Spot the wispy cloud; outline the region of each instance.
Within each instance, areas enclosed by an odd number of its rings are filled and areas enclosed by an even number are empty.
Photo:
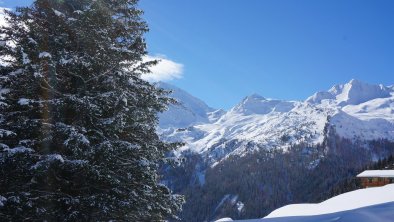
[[[175,79],[179,79],[182,78],[183,74],[183,64],[178,63],[169,59],[164,56],[160,55],[156,56],[145,56],[143,61],[147,61],[158,60],[158,64],[150,68],[151,72],[151,73],[142,75],[142,78],[148,81],[154,82],[161,81],[167,81]]]

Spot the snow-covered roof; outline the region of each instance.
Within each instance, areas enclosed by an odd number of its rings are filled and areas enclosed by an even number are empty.
[[[394,178],[394,170],[367,170],[357,175],[357,177],[387,177]]]

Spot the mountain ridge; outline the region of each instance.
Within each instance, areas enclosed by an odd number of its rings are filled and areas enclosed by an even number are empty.
[[[171,96],[178,100],[181,103],[177,105],[169,105],[168,111],[159,114],[159,127],[163,128],[170,127],[186,127],[193,124],[203,123],[207,123],[211,121],[210,119],[211,113],[217,111],[216,109],[209,107],[206,103],[183,90],[173,85],[166,83],[162,82],[158,82],[156,86],[172,92]]]
[[[187,144],[176,152],[180,155],[185,151],[191,151],[201,154],[209,163],[214,164],[230,155],[241,155],[255,149],[280,149],[285,150],[292,145],[303,143],[318,144],[324,142],[325,130],[330,125],[341,137],[357,140],[366,140],[383,139],[394,140],[394,89],[387,86],[369,84],[353,79],[347,83],[336,85],[326,91],[318,92],[304,101],[291,101],[271,99],[267,99],[257,94],[253,94],[244,98],[243,100],[228,111],[207,110],[204,121],[191,121],[187,124],[182,125],[172,124],[168,127],[161,127],[159,131],[163,139],[170,141],[183,141]],[[244,148],[251,142],[260,145],[254,148]],[[213,112],[220,112],[215,118],[206,118]],[[164,115],[183,116],[170,111]],[[179,101],[183,103],[189,104],[191,101]],[[181,131],[176,129],[185,128]]]
[[[315,103],[320,103],[324,100],[335,100],[339,106],[353,105],[357,105],[364,102],[368,101],[372,99],[381,98],[386,98],[391,96],[392,89],[391,91],[389,87],[384,86],[381,84],[377,85],[365,83],[355,79],[351,79],[348,83],[344,84],[339,84],[335,85],[327,91],[323,91],[315,93],[315,94],[307,99],[306,102]]]

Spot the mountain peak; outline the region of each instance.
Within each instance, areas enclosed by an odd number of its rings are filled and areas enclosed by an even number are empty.
[[[254,99],[261,100],[265,100],[267,99],[262,96],[256,93],[254,93],[250,95],[244,98],[247,99]]]
[[[168,83],[160,82],[156,86],[173,92],[168,96],[177,100],[181,104],[177,105],[170,105],[167,111],[159,114],[160,122],[160,127],[164,128],[172,126],[173,127],[180,127],[178,128],[186,127],[193,124],[200,123],[206,123],[210,121],[209,118],[208,113],[212,112],[217,110],[210,107],[201,100],[195,97],[183,90],[175,86]]]
[[[351,79],[349,82],[349,84],[355,85],[358,84],[365,84],[365,83],[359,80],[355,79]]]
[[[262,96],[258,94],[255,93],[251,95],[246,97],[237,105],[231,110],[233,112],[240,113],[244,115],[259,114],[267,114],[275,111],[278,112],[286,112],[294,108],[294,102],[291,102],[271,99],[267,99]]]
[[[312,96],[307,99],[306,102],[313,103],[320,103],[324,100],[331,100],[341,106],[352,105],[356,105],[373,99],[390,97],[390,92],[391,92],[390,88],[384,86],[380,84],[380,85],[366,83],[356,79],[351,79],[348,83],[336,85],[327,91],[320,92],[316,93]]]
[[[377,85],[365,83],[358,80],[352,79],[350,82],[339,88],[343,89],[335,95],[339,105],[356,105],[373,99],[389,97],[390,95],[390,90],[382,85]]]
[[[333,127],[338,135],[344,138],[373,140],[382,138],[394,141],[393,131],[394,127],[393,107],[394,95],[392,88],[365,83],[358,80],[352,80],[347,83],[336,85],[332,89],[314,94],[317,103],[306,103],[294,101],[287,101],[271,99],[267,99],[257,94],[253,94],[244,98],[228,112],[221,110],[206,110],[192,99],[178,94],[176,98],[182,102],[183,106],[179,107],[171,107],[164,117],[160,115],[160,126],[163,137],[170,141],[186,141],[187,145],[179,150],[181,152],[187,150],[203,154],[208,161],[213,164],[228,155],[237,155],[261,147],[286,149],[292,144],[305,143],[320,144],[326,135],[325,129],[328,124]],[[387,98],[381,98],[388,93],[393,95]],[[183,129],[174,131],[174,127]],[[352,105],[361,101],[365,101],[360,104]],[[245,145],[252,141],[252,146]],[[253,143],[263,145],[257,147]],[[198,112],[203,108],[203,113]]]

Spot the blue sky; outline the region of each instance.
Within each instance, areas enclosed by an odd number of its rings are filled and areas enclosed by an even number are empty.
[[[325,90],[337,83],[344,83],[353,78],[372,83],[394,84],[394,1],[388,0],[297,0],[166,0],[141,0],[140,5],[145,12],[144,16],[150,27],[150,32],[146,35],[149,54],[166,58],[178,78],[169,81],[208,103],[210,106],[227,109],[239,102],[245,96],[254,93],[270,98],[302,100],[320,90]],[[3,0],[0,6],[7,7],[31,3],[27,0]]]

